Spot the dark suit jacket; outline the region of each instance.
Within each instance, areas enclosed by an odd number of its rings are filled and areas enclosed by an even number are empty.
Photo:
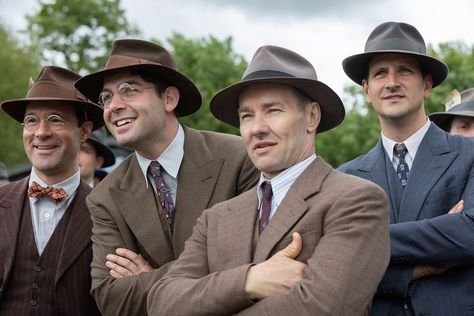
[[[408,182],[404,190],[393,176],[393,167],[386,155],[381,141],[366,155],[360,157],[340,167],[342,171],[373,181],[383,188],[389,197],[390,209],[391,262],[379,287],[378,295],[375,299],[373,307],[373,315],[388,315],[393,302],[401,302],[403,297],[410,301],[416,315],[474,315],[474,168],[474,139],[448,135],[432,123],[419,147],[409,175]],[[418,264],[432,265],[450,268],[446,273],[410,282],[413,267]],[[446,214],[461,199],[465,200],[464,212],[456,215]]]
[[[203,210],[218,202],[226,200],[254,186],[258,179],[258,173],[248,158],[241,138],[236,136],[201,131],[185,128],[184,157],[178,175],[178,182],[174,234],[170,234],[162,207],[157,201],[151,183],[147,189],[145,179],[134,154],[129,157],[94,189],[87,201],[92,215],[93,223],[92,293],[104,315],[146,315],[146,297],[151,286],[167,271],[168,263],[177,258],[184,248],[184,243],[191,234],[196,220]],[[155,270],[135,276],[118,279],[111,277],[105,263],[107,254],[114,253],[117,247],[123,247],[139,253],[148,261]]]
[[[367,181],[343,174],[333,169],[319,157],[298,177],[282,201],[263,233],[258,238],[257,215],[258,202],[255,188],[233,199],[219,204],[204,212],[197,222],[192,236],[186,243],[185,250],[168,272],[149,293],[148,300],[148,311],[150,315],[228,315],[236,313],[248,315],[360,315],[368,313],[370,302],[389,260],[388,207],[385,194],[379,187]],[[296,259],[307,264],[303,281],[286,292],[253,303],[244,292],[246,274],[251,264],[263,262],[290,243],[294,232],[299,232],[302,237],[303,250]]]
[[[92,258],[91,240],[90,240],[92,225],[90,217],[85,201],[86,196],[91,190],[87,184],[81,182],[75,197],[77,201],[74,208],[67,210],[71,212],[69,224],[65,234],[61,252],[57,254],[60,259],[55,281],[54,296],[57,307],[58,313],[62,315],[98,315],[98,310],[93,298],[89,294],[91,282],[90,277],[90,265]],[[21,212],[28,185],[29,176],[21,180],[0,186],[0,230],[1,234],[0,243],[0,302],[2,292],[10,274],[15,254],[18,234],[20,227]]]

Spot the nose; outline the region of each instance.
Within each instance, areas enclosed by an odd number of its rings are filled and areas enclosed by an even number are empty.
[[[52,133],[51,130],[48,125],[47,121],[41,119],[39,122],[38,129],[35,131],[34,132],[35,136],[39,137],[49,135]]]
[[[391,71],[387,74],[387,77],[386,88],[389,89],[397,88],[399,86],[398,79],[395,72]]]
[[[257,114],[252,121],[251,125],[251,129],[250,129],[253,136],[259,137],[268,133],[269,129],[269,127],[266,119],[264,115]]]

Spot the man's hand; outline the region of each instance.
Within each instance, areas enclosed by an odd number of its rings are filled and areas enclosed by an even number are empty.
[[[133,252],[133,251],[123,248],[116,248],[116,254],[110,254],[106,256],[107,260],[106,265],[110,270],[110,275],[116,278],[120,278],[128,276],[137,275],[143,272],[148,272],[153,269],[149,263],[139,254]]]
[[[454,214],[459,213],[463,210],[464,206],[464,200],[460,200],[457,204],[453,206],[453,208],[447,213],[450,214]]]
[[[292,234],[293,240],[286,248],[278,252],[267,260],[250,268],[247,273],[245,285],[245,290],[251,299],[259,300],[287,290],[303,279],[303,275],[306,264],[300,262],[293,259],[301,252],[302,246],[302,240],[300,234],[296,232]]]
[[[421,278],[437,275],[442,273],[448,270],[447,268],[427,265],[415,265],[415,266],[412,273],[412,278],[410,279],[415,280]]]

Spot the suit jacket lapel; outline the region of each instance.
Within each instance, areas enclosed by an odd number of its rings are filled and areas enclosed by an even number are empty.
[[[92,224],[89,211],[85,202],[86,197],[91,190],[87,184],[81,182],[75,197],[69,207],[70,216],[66,230],[58,264],[58,269],[56,275],[56,283],[63,274],[77,258],[91,243],[90,236],[91,236]]]
[[[318,193],[323,182],[332,169],[320,156],[314,161],[313,161],[301,175],[297,179],[291,187],[274,214],[267,227],[260,236],[258,240],[255,252],[254,259],[256,263],[265,261],[270,255],[275,246],[284,236],[288,234],[290,230],[303,215],[307,212],[308,208],[306,201],[308,197]]]
[[[169,231],[167,227],[167,223],[162,223],[157,210],[157,206],[162,207],[156,202],[156,198],[151,183],[146,189],[146,181],[138,163],[136,156],[131,157],[130,167],[125,174],[120,188],[110,188],[110,193],[122,215],[139,242],[145,249],[150,256],[155,259],[160,258],[163,260],[155,263],[161,265],[173,259]],[[150,240],[149,236],[156,236]]]
[[[428,194],[439,179],[457,156],[459,152],[451,152],[447,140],[445,132],[440,129],[432,123],[429,129],[425,135],[419,147],[409,175],[409,179],[405,188],[400,207],[400,212],[399,221],[412,221],[417,219]]]
[[[2,236],[0,244],[0,253],[3,256],[0,259],[3,263],[4,271],[4,282],[6,279],[10,272],[15,254],[18,238],[17,238],[20,227],[20,222],[23,204],[25,198],[28,185],[29,177],[27,177],[17,182],[13,183],[11,188],[7,195],[0,201],[0,231],[2,232]]]
[[[254,230],[258,214],[258,201],[255,187],[247,191],[234,199],[227,212],[219,222],[218,227],[217,236],[219,259],[219,266],[226,269],[230,267],[234,267],[252,262],[253,242]]]

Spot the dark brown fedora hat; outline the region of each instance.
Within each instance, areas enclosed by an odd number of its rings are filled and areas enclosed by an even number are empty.
[[[210,106],[211,111],[216,118],[235,127],[239,127],[238,106],[239,108],[239,95],[242,90],[251,85],[258,83],[275,83],[289,85],[301,91],[320,104],[321,110],[321,120],[317,130],[318,133],[326,131],[337,126],[343,121],[345,114],[345,110],[342,102],[338,95],[330,88],[325,84],[318,80],[316,72],[314,68],[308,60],[296,53],[285,48],[274,46],[262,46],[256,51],[243,76],[241,82],[235,84],[223,89],[219,92],[211,99]]]
[[[93,122],[93,130],[97,129],[104,125],[103,116],[103,109],[98,105],[88,101],[86,97],[81,94],[73,85],[81,76],[67,69],[54,66],[44,66],[40,72],[37,79],[28,90],[25,98],[21,99],[9,100],[2,102],[1,107],[4,112],[19,122],[23,122],[25,109],[28,104],[34,102],[42,102],[61,101],[74,107],[79,109],[83,109],[86,113],[86,120]]]
[[[461,116],[474,117],[474,87],[469,89],[465,90],[460,93],[456,90],[451,93],[456,95],[452,102],[446,102],[446,112],[436,112],[429,115],[430,120],[432,121],[441,128],[446,131],[449,131],[450,127],[451,120],[456,116]]]
[[[101,156],[104,158],[104,162],[102,168],[108,167],[114,164],[116,160],[113,151],[105,144],[107,136],[106,131],[104,127],[103,127],[90,134],[87,141],[91,142],[95,148],[97,156]]]
[[[441,61],[426,54],[426,46],[423,38],[416,28],[409,24],[398,22],[385,22],[376,27],[369,36],[366,43],[364,53],[351,56],[344,59],[342,63],[344,70],[348,77],[361,86],[363,79],[366,79],[370,59],[375,55],[382,53],[398,53],[411,55],[417,59],[421,68],[432,76],[433,82],[433,88],[442,83],[446,78],[448,73],[448,66]]]
[[[146,41],[133,39],[122,39],[113,41],[112,49],[105,66],[104,70],[85,76],[76,82],[76,88],[94,102],[98,102],[98,97],[103,88],[104,78],[112,74],[123,72],[145,70],[156,74],[157,78],[161,79],[165,83],[177,87],[180,93],[180,99],[175,111],[178,116],[184,116],[189,115],[195,112],[200,108],[202,101],[201,95],[198,89],[192,81],[178,71],[174,58],[166,49],[154,43]]]

